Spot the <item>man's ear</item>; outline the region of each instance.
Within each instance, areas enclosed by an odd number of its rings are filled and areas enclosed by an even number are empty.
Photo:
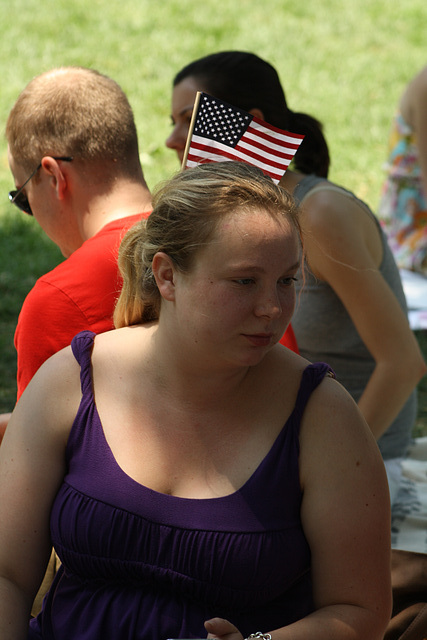
[[[63,172],[61,166],[53,157],[49,156],[44,156],[41,161],[42,169],[51,179],[52,185],[55,189],[58,199],[62,200],[67,189],[68,181],[67,174]]]
[[[264,116],[263,111],[257,108],[253,108],[248,112],[252,115],[259,118],[264,121],[265,121],[265,117]]]
[[[168,301],[175,301],[175,269],[174,264],[169,255],[163,252],[158,252],[153,256],[152,267],[153,275],[162,298]]]

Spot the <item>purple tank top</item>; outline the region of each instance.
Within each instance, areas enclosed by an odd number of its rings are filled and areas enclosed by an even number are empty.
[[[50,513],[52,541],[62,563],[39,616],[30,623],[29,638],[49,640],[166,640],[170,638],[206,638],[203,621],[215,616],[227,618],[239,628],[244,637],[257,630],[269,630],[287,625],[311,612],[313,605],[310,571],[310,551],[300,523],[301,494],[298,465],[300,420],[310,395],[330,369],[323,363],[308,366],[304,371],[294,410],[267,455],[243,487],[231,495],[210,499],[186,499],[159,493],[137,483],[119,467],[105,438],[94,400],[91,373],[91,356],[94,334],[86,330],[75,337],[72,344],[73,352],[81,367],[82,400],[70,433],[66,451],[68,470]]]

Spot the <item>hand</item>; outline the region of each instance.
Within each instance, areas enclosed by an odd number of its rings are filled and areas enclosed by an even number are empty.
[[[221,618],[212,618],[204,623],[205,628],[208,633],[207,637],[208,639],[221,638],[225,640],[243,640],[243,636],[239,631],[233,624],[226,620]]]

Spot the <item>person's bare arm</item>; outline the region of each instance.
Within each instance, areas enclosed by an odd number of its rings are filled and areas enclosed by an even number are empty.
[[[309,264],[315,275],[330,285],[346,308],[365,345],[375,361],[375,368],[358,403],[363,415],[377,439],[384,433],[396,417],[420,379],[426,373],[426,366],[414,335],[396,297],[378,270],[375,243],[367,214],[346,196],[332,192],[321,192],[312,196],[307,202],[303,220],[305,247]]]
[[[51,549],[49,518],[52,503],[62,480],[65,469],[65,448],[69,430],[76,413],[80,396],[79,369],[69,348],[56,355],[42,367],[24,393],[13,413],[0,450],[0,640],[15,640],[27,638],[29,617],[32,602],[43,576]]]
[[[377,446],[367,425],[349,394],[334,380],[326,379],[313,395],[304,415],[301,433],[301,447],[300,470],[304,495],[301,514],[305,533],[311,549],[313,585],[319,630],[330,628],[329,638],[336,632],[340,637],[359,638],[382,638],[391,610],[390,543],[390,511],[388,485],[383,463]]]

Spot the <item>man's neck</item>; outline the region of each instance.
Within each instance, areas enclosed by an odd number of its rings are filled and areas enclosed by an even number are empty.
[[[151,211],[151,196],[148,189],[142,185],[137,183],[128,183],[125,188],[117,188],[112,192],[102,195],[93,197],[88,204],[87,211],[82,217],[80,228],[83,239],[86,240],[92,237],[108,224],[114,221],[130,216],[140,214]]]

